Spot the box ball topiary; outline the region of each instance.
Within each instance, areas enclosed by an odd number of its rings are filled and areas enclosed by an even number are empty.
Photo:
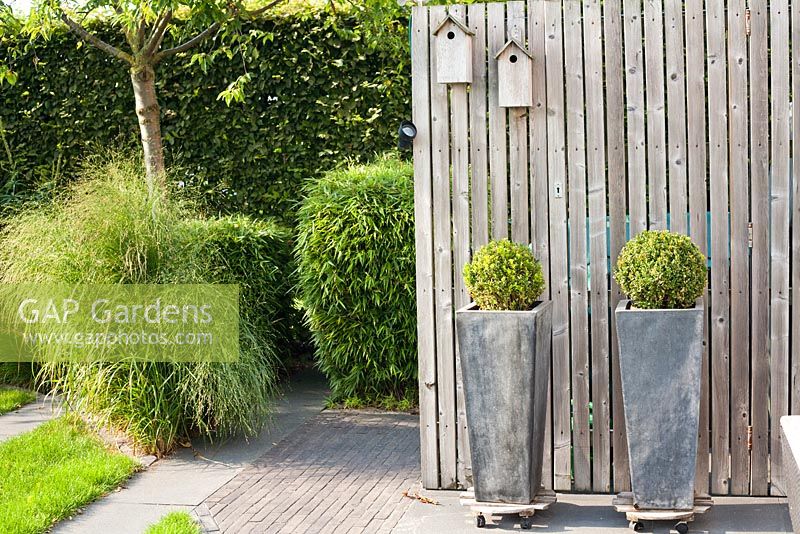
[[[518,311],[531,309],[546,287],[541,265],[536,259],[529,247],[504,239],[490,242],[478,251],[471,262],[464,266],[463,274],[466,286],[473,300],[483,310],[511,310]]]
[[[705,257],[688,236],[667,231],[643,231],[625,245],[618,258],[614,276],[623,291],[633,302],[635,307],[647,309],[683,309],[693,307],[705,288],[707,273]]]

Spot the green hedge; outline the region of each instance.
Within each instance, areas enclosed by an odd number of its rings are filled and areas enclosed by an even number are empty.
[[[315,346],[318,365],[330,380],[333,401],[390,405],[395,401],[416,402],[417,375],[413,182],[411,165],[393,159],[385,158],[373,164],[333,171],[307,185],[304,200],[298,212],[297,255],[300,295]]]
[[[286,230],[269,221],[257,221],[247,218],[197,219],[188,200],[177,194],[148,195],[140,166],[124,158],[88,166],[83,177],[55,202],[31,206],[9,219],[0,236],[0,283],[51,282],[108,284],[135,283],[240,283],[243,287],[240,298],[239,360],[235,363],[197,362],[179,363],[124,360],[111,362],[71,363],[41,363],[40,383],[62,396],[69,405],[93,415],[100,422],[128,433],[144,449],[164,453],[181,438],[197,433],[220,436],[256,433],[268,420],[271,400],[275,393],[282,339],[288,334],[286,324],[294,313],[286,293],[293,273]],[[61,350],[58,345],[42,345],[33,356],[50,362]]]
[[[229,212],[292,217],[303,179],[320,174],[350,158],[368,158],[395,145],[398,122],[410,115],[410,68],[405,21],[398,22],[376,34],[363,28],[355,17],[319,11],[279,16],[254,23],[274,39],[251,43],[229,61],[217,60],[206,71],[186,57],[166,61],[157,68],[167,162],[182,169],[184,182],[202,188],[214,208]],[[138,128],[128,73],[122,65],[88,45],[78,47],[74,35],[57,31],[48,42],[39,42],[12,65],[19,76],[16,86],[0,86],[0,116],[12,154],[10,162],[4,150],[0,150],[0,200],[30,194],[34,188],[73,178],[82,157],[106,146],[138,147]],[[227,106],[216,96],[246,70],[253,75],[245,103]],[[107,40],[119,42],[118,34],[102,26],[94,29]],[[0,57],[11,57],[8,47],[22,47],[24,43],[0,42]]]

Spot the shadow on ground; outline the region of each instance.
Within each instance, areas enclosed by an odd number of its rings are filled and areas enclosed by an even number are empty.
[[[786,500],[780,499],[727,497],[715,499],[715,504],[707,514],[698,516],[690,525],[690,533],[721,534],[726,533],[779,534],[792,532]],[[611,505],[612,495],[574,495],[558,494],[559,501],[546,511],[539,512],[533,517],[531,533],[564,532],[586,534],[632,534],[624,514],[615,512]],[[476,529],[474,516],[467,509],[460,506],[458,500],[459,491],[425,491],[424,495],[438,501],[438,506],[416,502],[410,507],[393,532],[397,534],[415,534],[446,532],[450,534],[488,532],[520,531],[519,519],[515,516],[496,517],[481,530]],[[659,534],[672,532],[673,522],[647,522],[642,532]]]

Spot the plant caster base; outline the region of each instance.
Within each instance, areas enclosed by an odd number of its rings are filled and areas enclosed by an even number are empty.
[[[673,528],[680,534],[687,534],[689,530],[688,523],[694,520],[696,515],[702,514],[709,510],[713,503],[712,499],[708,495],[696,496],[693,509],[687,510],[638,509],[634,504],[633,493],[625,492],[619,494],[612,502],[616,511],[625,513],[631,529],[638,532],[644,528],[644,521],[677,521]]]
[[[533,502],[526,505],[495,502],[486,502],[476,501],[474,495],[474,491],[470,489],[460,495],[460,502],[462,506],[468,506],[473,513],[476,513],[476,528],[485,528],[487,520],[491,520],[492,516],[515,515],[519,515],[520,525],[521,528],[527,530],[532,527],[531,519],[537,510],[546,510],[554,502],[556,502],[556,496],[554,492],[542,489],[536,496]]]

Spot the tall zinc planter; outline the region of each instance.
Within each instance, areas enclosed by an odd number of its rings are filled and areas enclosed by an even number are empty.
[[[686,236],[665,231],[644,231],[626,244],[619,256],[615,276],[621,288],[632,300],[620,302],[615,312],[619,349],[619,359],[634,505],[641,510],[693,510],[695,497],[694,488],[702,370],[704,308],[699,298],[704,290],[707,274],[706,261],[699,249]]]
[[[693,509],[703,347],[703,323],[704,311],[701,303],[690,309],[641,310],[631,309],[631,301],[621,301],[616,310],[617,329],[623,401],[627,433],[632,487],[635,504],[644,509]]]
[[[800,532],[800,415],[782,416],[780,421],[782,436],[782,467],[785,486],[785,492],[788,499],[791,520],[794,532]]]
[[[548,379],[550,374],[551,302],[540,302],[531,311],[483,311],[473,304],[457,311],[456,324],[468,424],[475,495],[477,501],[531,504],[541,484],[545,418],[547,402]]]
[[[457,341],[463,379],[475,496],[478,502],[501,502],[527,505],[533,502],[541,483],[545,419],[550,368],[551,302],[536,301],[545,288],[541,267],[528,247],[503,240],[490,243],[477,252],[473,261],[464,268],[465,283],[475,303],[456,311]]]

